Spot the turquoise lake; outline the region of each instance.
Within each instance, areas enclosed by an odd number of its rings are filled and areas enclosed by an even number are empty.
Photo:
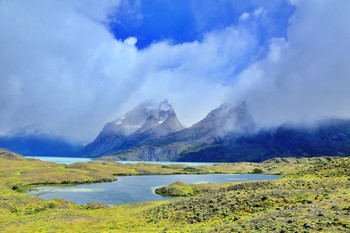
[[[43,161],[52,162],[62,164],[70,164],[78,162],[86,162],[93,161],[89,158],[85,158],[65,157],[47,157],[39,156],[26,156],[26,158],[39,159]],[[182,164],[190,166],[210,165],[212,165],[216,163],[200,162],[172,162],[148,161],[115,161],[122,164],[126,164],[145,163],[160,164],[164,165],[175,164]]]

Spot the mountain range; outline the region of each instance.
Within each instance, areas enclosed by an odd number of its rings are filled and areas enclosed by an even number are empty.
[[[308,157],[324,155],[332,155],[345,156],[350,155],[350,120],[330,119],[318,122],[311,125],[300,126],[289,124],[284,124],[274,128],[260,129],[256,128],[253,117],[249,112],[245,102],[241,102],[236,106],[232,106],[224,104],[210,112],[205,118],[191,127],[180,130],[158,138],[151,138],[145,139],[140,143],[136,143],[130,147],[122,148],[103,157],[104,159],[121,160],[152,160],[189,161],[216,162],[261,161],[276,157]]]
[[[4,146],[4,138],[0,135],[0,146],[27,155],[70,155],[111,160],[167,161],[192,161],[229,162],[248,161],[257,162],[276,157],[308,157],[325,155],[350,156],[350,120],[344,119],[330,119],[321,121],[308,125],[283,124],[272,128],[258,128],[255,123],[254,118],[249,112],[249,108],[245,102],[234,105],[224,104],[213,110],[202,120],[187,129],[178,119],[169,101],[165,100],[158,104],[148,102],[140,104],[130,111],[105,125],[94,141],[83,147],[67,143],[59,137],[48,136],[37,132],[28,132],[24,133],[14,132],[8,135],[12,142],[12,147]],[[33,145],[37,145],[39,151],[33,150]],[[40,152],[39,146],[43,146]],[[47,146],[52,144],[56,146]]]

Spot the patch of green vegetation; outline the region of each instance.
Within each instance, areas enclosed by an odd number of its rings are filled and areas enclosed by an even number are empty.
[[[209,192],[200,185],[190,185],[175,183],[158,190],[170,195],[170,191],[181,196],[187,196],[188,190],[197,190],[195,197],[184,199],[167,204],[159,206],[147,212],[148,221],[155,223],[176,222],[180,224],[190,224],[194,226],[212,226],[210,232],[315,232],[350,232],[350,212],[348,206],[350,187],[349,175],[350,167],[350,158],[333,158],[321,159],[317,158],[313,166],[296,170],[277,180],[270,181],[248,182],[226,185],[218,185],[221,189],[217,187]]]
[[[164,186],[156,189],[155,192],[160,195],[166,196],[177,197],[187,197],[194,196],[205,193],[211,193],[219,191],[223,191],[228,189],[232,183],[212,184],[213,183],[192,184],[188,184],[178,181],[166,186]]]
[[[0,151],[0,232],[350,232],[350,158],[275,159],[259,163],[246,163],[222,164],[189,168],[185,165],[170,165],[134,164],[124,165],[111,162],[103,163],[78,163],[67,166],[27,159],[9,154],[4,155]],[[106,179],[114,179],[113,174],[128,175],[153,174],[200,173],[253,173],[256,168],[271,174],[284,174],[283,178],[271,181],[264,181],[216,184],[201,184],[191,185],[178,182],[167,187],[167,195],[188,197],[169,201],[141,203],[116,206],[108,206],[98,203],[93,203],[81,206],[62,199],[45,200],[19,192],[34,186],[33,185],[91,182],[97,182]]]

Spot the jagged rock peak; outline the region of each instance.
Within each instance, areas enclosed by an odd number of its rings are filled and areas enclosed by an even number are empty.
[[[150,120],[152,120],[152,127],[155,127],[157,121],[157,126],[161,124],[170,116],[176,115],[170,103],[166,99],[158,104],[158,105],[154,103],[150,102],[145,102],[140,104],[133,109],[122,116],[113,121],[106,124],[103,129],[101,133],[102,135],[115,134],[125,135],[129,135],[136,132],[143,132],[146,130],[150,130],[150,123],[147,123],[148,117],[153,116]],[[144,123],[147,126],[143,127]]]
[[[201,128],[206,130],[204,131],[209,131],[220,136],[224,135],[231,132],[246,132],[254,130],[254,123],[253,118],[249,112],[246,103],[243,101],[235,105],[229,104],[227,103],[223,104],[219,107],[213,110],[202,120],[193,126],[191,128]]]
[[[154,129],[158,126],[159,126],[158,120],[154,115],[150,115],[147,119],[146,121],[140,129],[135,132],[137,133],[141,133],[149,131]]]
[[[163,100],[165,101],[160,102],[158,109],[161,111],[173,111],[172,105],[169,103],[167,99]]]
[[[154,129],[154,133],[159,136],[167,135],[167,134],[181,130],[185,128],[185,127],[178,119],[174,111],[173,113],[169,114],[166,120],[156,128]]]

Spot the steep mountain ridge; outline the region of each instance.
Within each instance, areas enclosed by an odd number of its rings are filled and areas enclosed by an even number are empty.
[[[172,107],[166,99],[158,105],[147,103],[141,104],[124,115],[111,122],[107,123],[94,141],[83,148],[82,155],[90,157],[94,157],[109,153],[115,153],[119,151],[124,150],[137,145],[144,141],[166,135],[170,133],[175,132],[184,128],[177,118],[176,114]]]

